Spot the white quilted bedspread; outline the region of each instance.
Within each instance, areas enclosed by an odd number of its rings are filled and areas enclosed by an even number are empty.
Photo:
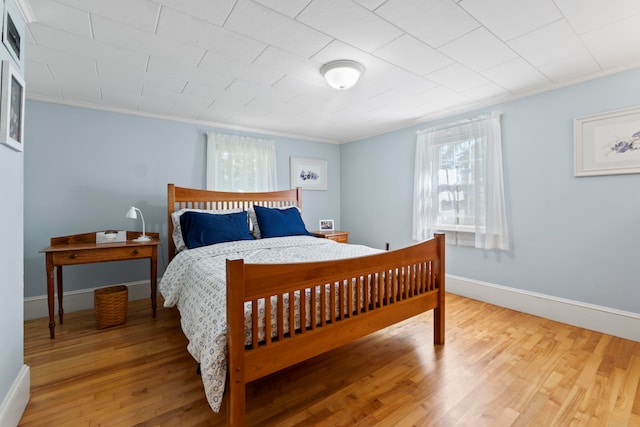
[[[180,312],[182,329],[189,342],[188,351],[200,364],[206,396],[212,409],[218,413],[221,404],[226,378],[226,319],[225,296],[226,259],[242,258],[248,263],[284,263],[317,261],[362,256],[380,252],[380,250],[358,245],[337,243],[327,239],[321,239],[308,236],[284,237],[223,243],[180,252],[171,262],[165,272],[159,285],[159,289],[165,299],[164,306],[169,307],[177,306]],[[250,327],[250,321],[247,317],[251,307],[245,307],[245,328]]]

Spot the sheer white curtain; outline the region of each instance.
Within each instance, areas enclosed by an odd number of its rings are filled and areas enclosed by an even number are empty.
[[[277,178],[275,145],[273,141],[242,136],[208,132],[207,137],[207,154],[206,175],[207,189],[222,191],[243,191],[247,192],[266,191],[275,191],[277,186]]]
[[[448,242],[463,242],[470,239],[475,248],[509,250],[509,240],[504,195],[501,140],[500,115],[496,113],[489,115],[428,129],[418,132],[416,148],[414,190],[413,235],[414,240],[424,240],[432,237],[434,232],[443,231],[448,235]],[[443,188],[447,186],[442,177],[451,172],[443,166],[443,153],[459,143],[466,143],[472,148],[467,150],[464,169],[470,175],[462,190],[455,189],[456,198],[455,203],[459,203],[458,197],[463,198],[466,212],[462,212],[455,222],[449,223],[443,219],[442,206],[449,201],[442,200]]]

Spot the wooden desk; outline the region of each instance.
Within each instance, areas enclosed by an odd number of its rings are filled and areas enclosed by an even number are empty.
[[[159,233],[145,233],[153,239],[146,242],[136,242],[132,241],[142,233],[127,231],[127,242],[96,243],[96,232],[51,238],[50,246],[39,252],[45,253],[46,259],[47,288],[49,319],[50,339],[55,338],[54,287],[54,268],[57,267],[57,284],[59,319],[61,325],[63,322],[63,291],[62,266],[125,260],[143,259],[150,258],[150,276],[151,298],[153,317],[156,315],[157,267],[157,249],[160,244]]]

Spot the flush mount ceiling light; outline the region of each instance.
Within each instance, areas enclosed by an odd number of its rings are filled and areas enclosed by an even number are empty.
[[[355,61],[349,60],[336,60],[323,65],[320,70],[328,84],[333,88],[341,90],[348,89],[355,85],[364,71],[364,66]]]

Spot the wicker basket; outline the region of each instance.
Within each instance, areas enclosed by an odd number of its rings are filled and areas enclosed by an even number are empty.
[[[115,286],[97,289],[94,292],[94,304],[97,328],[101,329],[113,326],[124,324],[126,321],[128,298],[128,288],[123,285]]]

